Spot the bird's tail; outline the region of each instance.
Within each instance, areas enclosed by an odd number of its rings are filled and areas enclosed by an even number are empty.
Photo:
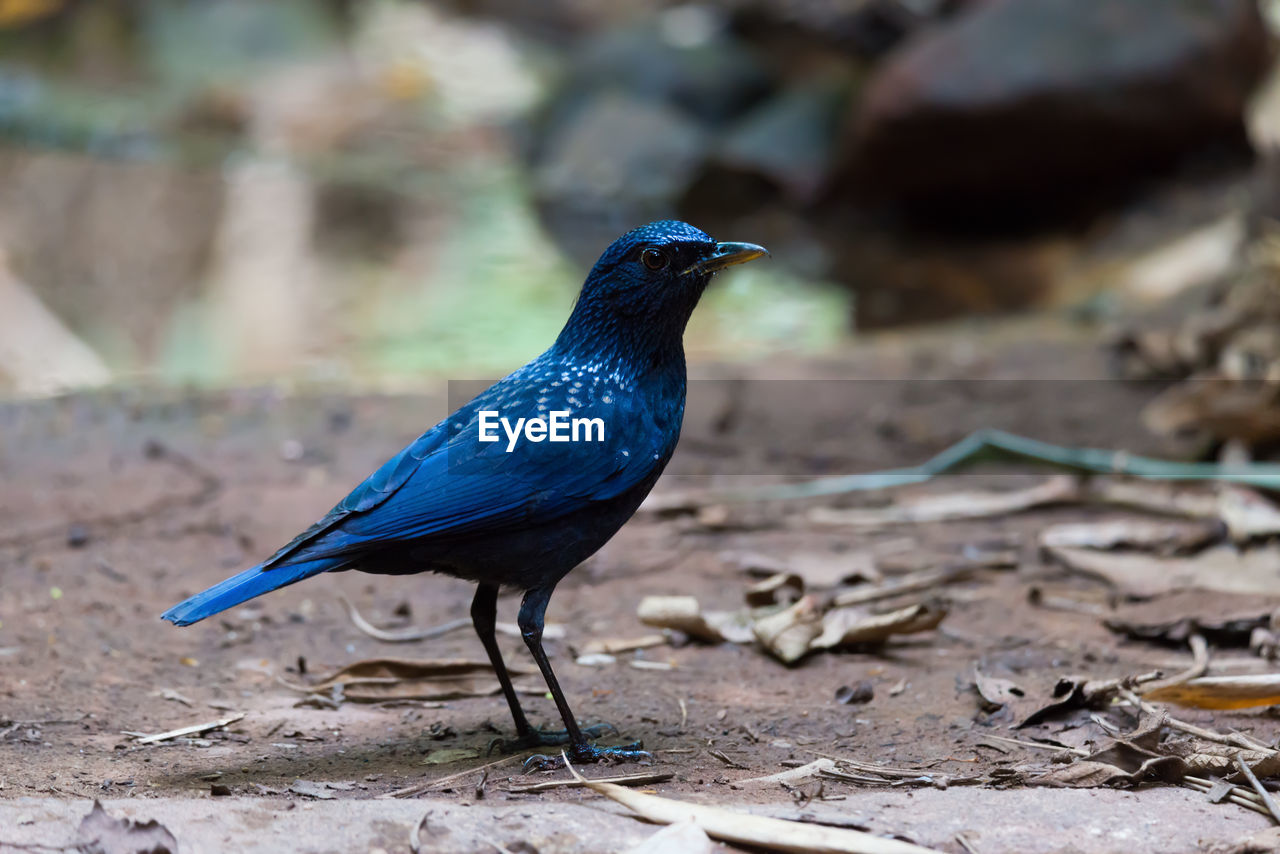
[[[342,568],[348,564],[340,559],[328,558],[283,565],[277,564],[268,568],[258,565],[229,578],[189,598],[166,611],[161,617],[179,626],[190,625],[270,591],[289,585],[322,572]]]

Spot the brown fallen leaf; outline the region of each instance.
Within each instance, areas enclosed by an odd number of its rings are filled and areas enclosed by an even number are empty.
[[[178,848],[176,839],[170,831],[154,819],[144,822],[114,818],[107,813],[99,801],[95,799],[91,810],[82,821],[77,831],[75,847],[81,854],[177,854]]]
[[[1210,548],[1191,556],[1163,558],[1143,553],[1102,552],[1083,548],[1050,548],[1045,550],[1047,555],[1068,569],[1101,578],[1126,596],[1148,598],[1180,590],[1196,589],[1245,594],[1280,595],[1280,545],[1273,543],[1240,551],[1227,545]]]
[[[1086,548],[1104,550],[1120,548],[1140,549],[1165,554],[1180,553],[1194,550],[1221,536],[1220,526],[1212,520],[1162,520],[1123,518],[1081,523],[1065,523],[1051,526],[1040,532],[1039,541],[1041,548]]]
[[[811,642],[823,632],[823,607],[820,599],[812,594],[803,597],[790,607],[775,614],[756,620],[752,627],[755,636],[765,648],[769,652],[785,664],[795,663],[809,652]]]
[[[1103,620],[1103,624],[1110,630],[1134,640],[1156,642],[1179,647],[1185,646],[1192,636],[1199,635],[1216,647],[1249,647],[1253,641],[1255,631],[1259,629],[1268,630],[1272,624],[1272,612],[1262,614],[1212,618],[1204,616],[1190,615],[1171,620],[1146,623],[1111,617]]]
[[[753,639],[750,615],[745,612],[703,612],[696,598],[692,596],[645,596],[638,607],[637,615],[642,623],[658,628],[677,630],[697,639],[713,643],[729,642],[734,643],[750,643]]]
[[[844,583],[863,581],[873,582],[879,580],[881,576],[876,564],[876,558],[872,551],[827,552],[809,551],[796,551],[777,556],[747,551],[724,551],[718,556],[723,562],[735,565],[745,572],[764,577],[785,574],[798,576],[806,588],[832,588]]]
[[[1088,708],[1097,708],[1108,704],[1121,690],[1153,681],[1160,675],[1156,672],[1116,679],[1091,679],[1077,675],[1057,675],[1040,667],[1029,667],[1021,673],[998,659],[984,659],[974,669],[974,687],[987,706],[988,711],[996,712],[1014,729],[1031,725],[1067,711]]]
[[[778,573],[749,586],[745,592],[746,603],[752,607],[761,607],[778,604],[789,605],[803,595],[805,585],[800,576],[793,573]]]
[[[324,694],[340,684],[346,699],[355,702],[381,702],[393,700],[443,700],[494,694],[501,689],[489,662],[451,659],[437,660],[371,659],[357,662],[303,686],[281,679],[281,683],[293,690],[310,694]],[[529,675],[532,671],[517,666],[508,668],[514,676]]]
[[[810,650],[829,649],[860,644],[873,644],[882,643],[894,635],[918,633],[936,628],[947,615],[947,609],[939,603],[919,603],[884,614],[873,615],[856,608],[843,608],[830,611],[823,616],[821,633],[809,643]]]
[[[902,497],[888,507],[837,509],[817,506],[808,512],[810,522],[822,525],[861,527],[968,519],[1005,515],[1047,505],[1076,502],[1082,498],[1081,479],[1070,475],[1058,475],[1030,488],[1000,491],[969,491],[945,494],[922,494]]]
[[[336,798],[336,795],[325,786],[325,784],[299,779],[289,786],[289,791],[291,792],[316,799],[326,800]]]
[[[1055,768],[1032,781],[1042,784],[1085,788],[1156,781],[1179,783],[1189,771],[1183,759],[1162,748],[1169,731],[1162,716],[1150,716],[1136,730],[1123,736],[1110,739],[1098,750],[1066,766]]]
[[[666,636],[661,634],[653,634],[634,638],[620,638],[598,639],[590,641],[583,645],[580,651],[580,655],[612,655],[660,646],[669,642]]]
[[[1217,710],[1241,709],[1280,704],[1280,674],[1273,674],[1202,677],[1171,685],[1158,687],[1143,694],[1144,699],[1155,701],[1170,702],[1178,705]]]

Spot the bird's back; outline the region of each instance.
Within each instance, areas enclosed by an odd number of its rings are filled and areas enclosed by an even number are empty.
[[[554,348],[492,386],[413,442],[352,491],[324,517],[263,564],[266,569],[319,560],[339,560],[344,568],[394,574],[432,571],[524,587],[553,581],[600,547],[633,513],[668,462],[678,439],[685,398],[684,364],[639,370],[618,362],[583,362],[556,353]],[[532,418],[548,423],[555,417],[565,441],[555,441],[550,434],[536,441],[523,426]]]

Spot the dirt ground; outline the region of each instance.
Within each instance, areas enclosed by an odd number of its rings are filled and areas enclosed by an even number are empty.
[[[522,774],[519,756],[404,801],[376,797],[503,759],[485,751],[511,724],[501,696],[316,709],[283,684],[369,658],[484,658],[470,629],[415,644],[389,645],[357,631],[337,598],[344,593],[375,623],[432,626],[467,615],[472,586],[440,576],[395,578],[346,573],[312,579],[190,628],[177,630],[157,617],[166,607],[262,557],[327,509],[367,472],[445,412],[444,391],[434,396],[356,396],[267,390],[203,393],[124,391],[0,407],[0,853],[27,843],[65,845],[94,797],[118,814],[162,818],[184,850],[409,851],[409,829],[430,812],[423,851],[619,851],[655,831],[594,795],[572,788],[525,794],[506,789],[567,776],[563,770]],[[789,507],[756,504],[713,526],[644,512],[558,588],[547,616],[566,633],[547,646],[579,719],[614,723],[624,740],[642,740],[657,766],[587,769],[594,775],[661,769],[674,775],[651,789],[665,796],[864,827],[949,851],[1196,851],[1264,829],[1266,818],[1179,787],[1150,787],[1134,791],[1004,788],[1000,772],[1050,760],[1048,753],[988,739],[989,734],[1029,738],[984,711],[970,684],[978,660],[999,660],[1026,671],[1106,678],[1189,665],[1189,652],[1116,640],[1095,615],[1032,606],[1030,587],[1106,607],[1108,589],[1043,561],[1034,537],[1047,523],[1093,517],[1100,511],[1069,506],[989,519],[859,531],[807,525]],[[1137,415],[1155,388],[1110,382],[1093,338],[1017,325],[941,333],[922,342],[886,337],[823,361],[697,367],[682,448],[659,492],[783,475],[857,471],[915,463],[979,427],[993,426],[1051,441],[1159,452]],[[690,594],[708,608],[738,608],[749,579],[721,553],[890,548],[907,554],[954,555],[992,546],[1017,550],[1016,567],[985,570],[942,591],[950,610],[940,628],[871,650],[813,655],[788,668],[753,646],[689,644],[654,647],[599,668],[574,663],[588,640],[651,634],[636,618],[637,603],[648,594]],[[934,786],[875,788],[828,780],[795,793],[778,784],[735,787],[735,782],[783,771],[827,754],[917,770]],[[1275,600],[1195,593],[1116,607],[1149,619],[1180,616],[1192,595],[1199,612],[1273,609]],[[1183,719],[1275,743],[1280,720],[1266,712],[1178,711]],[[1036,475],[979,473],[912,488],[922,492],[1034,483]],[[238,713],[245,717],[220,730],[143,747],[126,733],[157,733]],[[523,699],[536,724],[558,724],[551,701],[534,689]],[[837,689],[865,680],[875,688],[870,703],[837,703]],[[508,662],[529,664],[519,637],[499,638]],[[330,784],[323,802],[291,790],[297,780]],[[499,602],[499,620],[514,621],[517,598]],[[670,669],[632,666],[635,657]]]

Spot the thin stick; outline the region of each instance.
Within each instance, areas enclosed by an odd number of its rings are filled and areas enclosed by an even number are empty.
[[[664,782],[674,777],[674,773],[668,772],[657,772],[653,773],[642,773],[594,779],[590,782],[614,783],[619,785],[634,786],[652,784]],[[546,781],[528,785],[507,787],[505,791],[513,793],[532,793],[564,788],[583,788],[587,785],[585,781],[575,779]]]
[[[1165,721],[1171,726],[1182,731],[1211,741],[1270,755],[1276,753],[1275,749],[1256,741],[1240,733],[1221,734],[1172,717],[1165,716]],[[1164,714],[1163,710],[1156,706],[1140,699],[1136,694],[1126,689],[1120,689],[1118,693],[1132,705],[1151,714]]]
[[[1091,754],[1083,748],[1074,748],[1066,746],[1050,745],[1032,741],[1022,740],[991,734],[985,734],[981,737],[985,740],[993,740],[1037,749],[1057,751],[1057,752],[1066,751],[1081,757],[1086,757]]]
[[[184,736],[201,734],[213,730],[218,729],[239,721],[245,717],[245,713],[239,713],[222,719],[184,727],[161,733],[139,737],[135,743],[139,745],[154,743]]]
[[[1188,640],[1193,656],[1193,663],[1186,669],[1165,680],[1149,683],[1143,686],[1144,692],[1179,684],[1202,676],[1207,672],[1209,664],[1209,654],[1206,640],[1201,634],[1193,634]]]
[[[1230,786],[1230,793],[1246,799],[1258,806],[1262,806],[1261,801],[1257,794],[1250,789],[1246,789],[1237,785]],[[1204,787],[1207,790],[1212,789],[1214,785],[1214,781],[1204,778],[1190,775],[1186,775],[1183,779]]]
[[[345,595],[340,595],[340,599],[347,611],[350,619],[357,629],[369,636],[385,642],[396,643],[411,642],[435,638],[472,625],[471,618],[458,619],[428,629],[411,629],[400,631],[389,631],[377,628],[367,621]]]
[[[1270,813],[1265,807],[1253,800],[1248,799],[1245,795],[1252,795],[1252,792],[1234,787],[1226,799],[1236,805],[1269,817]],[[1183,786],[1199,792],[1208,793],[1212,788],[1212,784],[1199,778],[1185,777]]]
[[[730,757],[722,751],[717,749],[708,749],[709,754],[729,767],[744,770],[750,770],[748,767],[738,762]]]
[[[520,758],[519,756],[509,756],[492,762],[423,783],[393,791],[379,796],[382,799],[399,798],[413,796],[477,772],[481,772],[498,765]]]
[[[1237,753],[1234,758],[1235,765],[1246,778],[1256,792],[1276,823],[1280,825],[1280,807],[1269,791],[1265,789],[1253,771],[1244,760],[1241,754]]]

